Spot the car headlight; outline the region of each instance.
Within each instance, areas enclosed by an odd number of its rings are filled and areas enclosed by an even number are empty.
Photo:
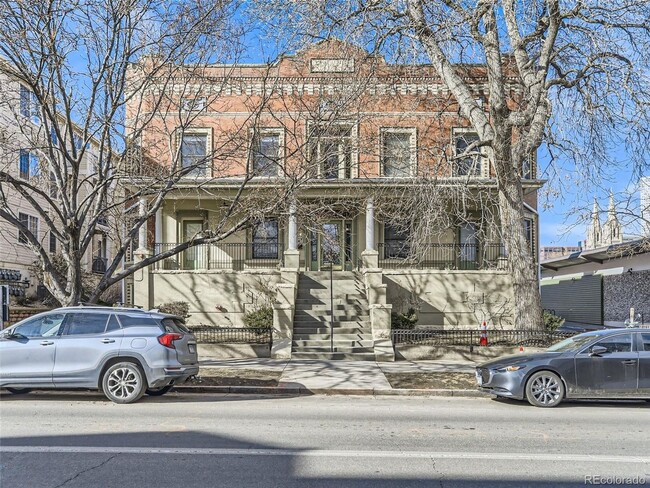
[[[520,370],[524,368],[524,366],[520,365],[510,365],[512,366],[508,366],[501,368],[497,369],[496,371],[501,373],[510,372],[514,372]]]

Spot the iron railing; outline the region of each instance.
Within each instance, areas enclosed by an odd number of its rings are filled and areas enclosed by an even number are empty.
[[[225,243],[203,244],[192,247],[175,255],[157,262],[154,268],[158,270],[207,270],[222,269],[226,270],[263,269],[271,269],[278,268],[282,265],[284,247],[283,243]],[[179,244],[173,243],[156,243],[153,250],[157,254],[173,249]]]
[[[221,343],[256,344],[270,344],[272,340],[272,328],[224,328],[204,325],[189,327],[199,343],[204,343],[217,344]]]
[[[429,345],[436,346],[478,346],[480,343],[481,331],[473,329],[469,330],[410,329],[395,329],[391,331],[393,344]],[[552,332],[536,330],[488,330],[487,334],[488,340],[488,346],[531,346],[546,347],[579,333],[580,332]]]
[[[386,269],[439,269],[464,270],[505,269],[507,259],[504,246],[500,244],[470,244],[452,243],[448,244],[428,243],[411,248],[406,243],[391,242],[378,244],[379,260],[379,267]]]

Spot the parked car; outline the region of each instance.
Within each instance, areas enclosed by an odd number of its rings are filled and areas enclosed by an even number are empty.
[[[522,400],[527,399],[530,404],[540,407],[556,407],[564,398],[599,399],[650,399],[650,329],[609,329],[588,332],[568,338],[548,348],[545,352],[510,356],[483,363],[475,369],[479,390],[499,396]]]
[[[28,392],[32,389],[98,389],[114,403],[133,403],[145,395],[162,395],[171,389],[173,385],[185,381],[199,372],[196,339],[179,317],[141,309],[80,306],[61,308],[30,317],[2,331],[0,335],[0,386],[15,394]]]

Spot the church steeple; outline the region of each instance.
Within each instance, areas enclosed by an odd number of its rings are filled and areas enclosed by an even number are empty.
[[[586,242],[585,249],[592,249],[600,246],[602,234],[602,231],[600,221],[600,208],[595,197],[594,200],[591,217],[591,224],[588,230]]]
[[[622,227],[618,220],[614,198],[614,194],[610,191],[609,197],[608,216],[602,228],[602,245],[609,245],[623,242]]]

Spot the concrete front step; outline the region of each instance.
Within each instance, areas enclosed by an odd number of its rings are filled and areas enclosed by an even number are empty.
[[[373,353],[374,349],[371,347],[359,347],[351,346],[353,347],[341,346],[337,347],[335,343],[333,350],[333,352],[349,353],[353,353],[357,354],[362,353]],[[330,345],[328,344],[322,344],[318,346],[308,347],[302,347],[296,352],[307,353],[327,353],[331,352]]]
[[[342,339],[368,339],[372,337],[372,332],[370,329],[350,328],[334,328],[333,333],[335,338],[339,337]],[[320,339],[325,338],[329,339],[330,335],[333,331],[328,328],[312,328],[308,329],[294,329],[293,335],[293,339]]]
[[[342,340],[335,335],[335,338],[333,342],[335,348],[351,348],[356,347],[369,348],[373,348],[375,342],[371,339],[361,340]],[[296,340],[292,341],[292,347],[301,347],[301,350],[307,350],[307,348],[322,348],[324,347],[329,348],[331,343],[331,339],[313,339],[311,340]]]
[[[329,280],[331,276],[335,280],[352,280],[359,279],[361,273],[356,273],[353,271],[331,271],[305,271],[300,274],[300,279],[312,279],[316,281],[320,281],[325,279]]]
[[[292,359],[321,360],[348,360],[371,361],[375,361],[375,353],[348,353],[336,352],[332,353],[328,352],[301,352],[297,351],[292,353]]]
[[[296,312],[300,311],[303,312],[314,312],[316,311],[321,312],[325,312],[329,313],[331,309],[329,304],[296,304]],[[367,312],[369,307],[358,304],[350,303],[343,304],[334,304],[334,311],[346,311]]]
[[[333,327],[335,329],[343,328],[366,329],[370,330],[371,325],[369,320],[362,320],[356,321],[348,320],[331,322],[328,320],[302,320],[298,321],[294,321],[294,330],[299,329],[304,329],[327,328]]]
[[[340,290],[335,290],[332,298],[329,290],[322,290],[318,289],[308,290],[301,290],[299,287],[296,297],[299,300],[307,299],[311,300],[315,299],[324,300],[330,300],[331,298],[345,300],[351,300],[366,299],[366,298],[362,290],[352,290],[348,291]]]
[[[367,299],[363,298],[352,298],[348,299],[344,298],[335,298],[332,300],[329,297],[325,298],[310,298],[296,298],[296,307],[304,306],[323,305],[329,306],[331,301],[335,306],[342,305],[351,305],[362,306],[367,309],[369,305]]]
[[[321,311],[300,311],[296,310],[294,317],[294,324],[304,322],[348,322],[367,322],[371,319],[368,314],[355,314],[354,312],[346,313],[335,312],[332,316],[329,312]]]

